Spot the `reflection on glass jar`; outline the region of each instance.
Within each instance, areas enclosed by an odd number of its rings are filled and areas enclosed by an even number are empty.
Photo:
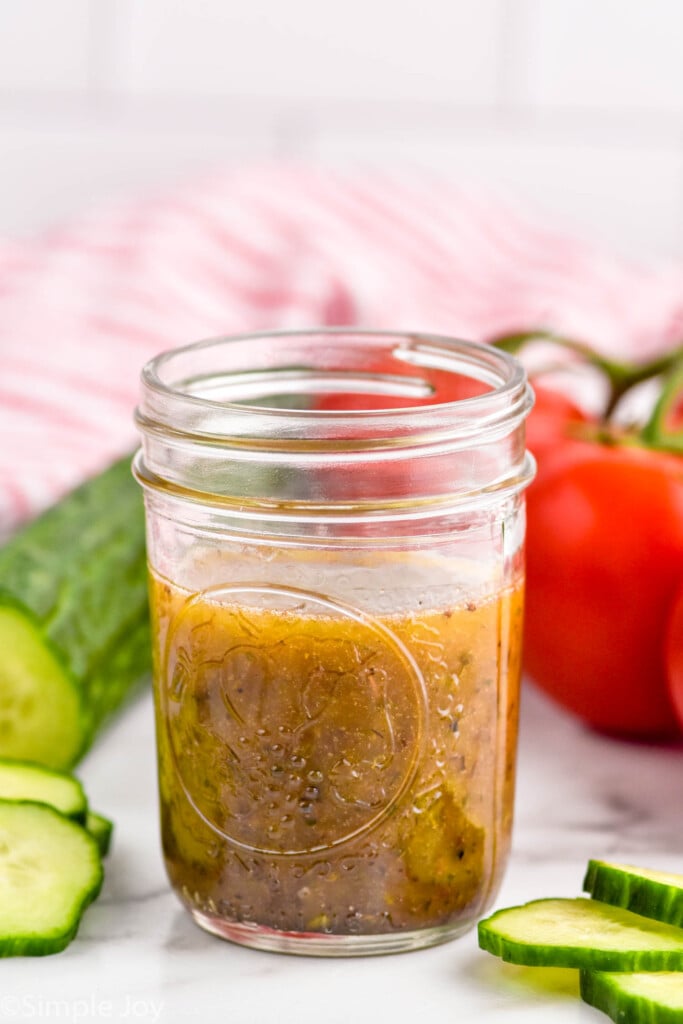
[[[209,342],[162,356],[146,368],[139,418],[144,440],[135,468],[146,494],[155,652],[155,684],[163,849],[171,884],[199,924],[221,936],[260,948],[329,955],[398,951],[445,941],[470,927],[492,901],[506,861],[512,817],[523,597],[523,489],[533,471],[524,449],[524,421],[531,399],[521,367],[496,350],[443,339],[329,331]]]

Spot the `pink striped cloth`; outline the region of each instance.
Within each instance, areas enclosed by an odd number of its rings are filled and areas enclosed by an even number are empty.
[[[97,213],[32,240],[0,243],[0,530],[6,532],[136,442],[132,422],[141,364],[161,350],[204,337],[255,329],[340,325],[432,331],[475,339],[532,325],[551,327],[598,343],[605,351],[626,353],[659,351],[683,336],[683,266],[646,269],[615,258],[599,248],[532,223],[512,207],[419,172],[335,171],[297,167],[270,166],[237,169],[154,198]]]

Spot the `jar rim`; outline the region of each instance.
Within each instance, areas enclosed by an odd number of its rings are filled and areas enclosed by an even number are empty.
[[[243,443],[271,441],[269,447],[279,448],[284,438],[288,450],[303,430],[308,439],[322,442],[339,441],[341,431],[347,425],[355,438],[363,437],[365,450],[390,438],[395,445],[398,438],[445,439],[492,432],[504,425],[508,429],[527,415],[533,400],[523,367],[513,356],[492,346],[425,332],[408,332],[339,327],[325,327],[296,330],[275,330],[214,337],[162,352],[142,367],[143,396],[135,417],[143,433],[168,430],[182,434],[187,440]],[[296,358],[296,343],[307,345],[307,357],[316,352],[311,342],[317,338],[327,343],[342,342],[346,348],[366,344],[385,345],[388,355],[417,371],[445,371],[487,385],[485,392],[449,400],[378,408],[286,408],[244,401],[254,397],[264,385],[276,379],[280,388],[287,384],[286,373],[290,374],[292,386],[306,377],[313,391],[317,390],[315,367],[291,365]],[[288,365],[260,365],[228,367],[200,376],[184,373],[190,360],[207,360],[221,352],[233,354],[240,345],[253,350],[261,343],[280,355],[282,349],[292,354]],[[425,381],[418,377],[383,375],[380,385],[385,395],[424,398]],[[220,375],[220,399],[198,393],[198,384]],[[326,387],[342,391],[332,375],[322,380]],[[342,370],[337,375],[350,376],[350,371]]]
[[[336,515],[356,521],[380,513],[384,519],[442,514],[445,508],[502,502],[525,487],[533,475],[533,461],[525,451],[523,422],[534,401],[523,366],[512,356],[491,346],[425,333],[327,328],[250,333],[209,339],[162,353],[142,368],[142,398],[135,417],[142,436],[142,449],[135,461],[135,474],[146,489],[233,511],[259,509],[270,518]],[[352,402],[366,386],[372,404]],[[405,395],[414,399],[414,405],[404,405]]]

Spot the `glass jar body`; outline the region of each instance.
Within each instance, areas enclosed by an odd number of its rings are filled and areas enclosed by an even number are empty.
[[[170,884],[200,925],[216,934],[257,948],[325,955],[365,954],[406,950],[447,940],[469,928],[491,903],[501,879],[509,847],[512,817],[522,632],[524,505],[518,486],[496,498],[474,494],[463,508],[378,510],[318,501],[314,510],[280,504],[203,502],[158,482],[146,488],[162,841]]]

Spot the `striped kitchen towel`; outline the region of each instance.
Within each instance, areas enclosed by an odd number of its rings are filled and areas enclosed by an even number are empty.
[[[535,224],[513,207],[422,173],[317,169],[293,166],[238,168],[156,197],[90,215],[32,240],[0,243],[0,531],[5,533],[136,442],[132,422],[141,365],[159,351],[205,337],[257,329],[339,325],[431,331],[475,339],[532,325],[554,328],[597,343],[607,352],[647,354],[683,338],[683,267],[645,268],[616,258],[597,247]]]

